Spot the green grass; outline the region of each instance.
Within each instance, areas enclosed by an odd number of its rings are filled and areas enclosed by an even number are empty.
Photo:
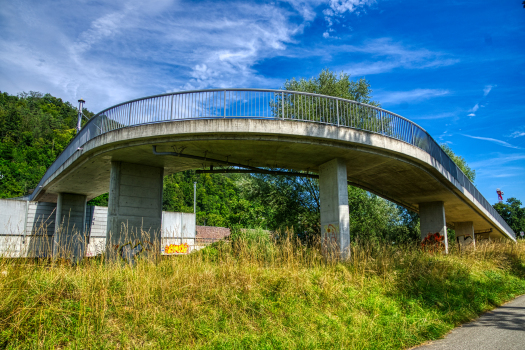
[[[92,259],[73,267],[64,262],[0,259],[0,348],[21,349],[151,348],[155,349],[192,348],[221,349],[320,349],[404,349],[442,336],[454,327],[525,292],[525,244],[501,243],[479,244],[476,250],[462,253],[454,250],[448,256],[434,255],[422,252],[415,246],[390,246],[359,243],[353,247],[352,258],[346,262],[325,261],[316,249],[308,249],[288,239],[277,242],[266,240],[247,241],[239,238],[232,244],[221,244],[188,256],[161,257],[154,263],[143,259],[134,267]]]

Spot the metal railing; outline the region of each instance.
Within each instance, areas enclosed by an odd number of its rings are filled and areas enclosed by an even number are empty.
[[[452,160],[422,127],[401,116],[378,107],[340,98],[309,93],[281,90],[251,89],[214,89],[171,93],[147,97],[122,103],[101,111],[91,119],[87,123],[48,169],[30,198],[35,198],[49,177],[88,141],[98,136],[117,129],[141,125],[182,120],[201,119],[234,118],[284,120],[293,120],[326,124],[352,128],[382,135],[411,144],[425,151],[433,157],[492,215],[495,220],[511,234],[515,236],[513,231]]]

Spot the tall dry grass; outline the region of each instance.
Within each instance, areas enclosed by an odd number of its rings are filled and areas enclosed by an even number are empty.
[[[426,254],[415,245],[396,246],[366,242],[353,244],[351,259],[343,262],[322,257],[317,246],[305,247],[287,232],[276,239],[256,233],[238,237],[230,242],[222,242],[187,256],[160,256],[138,259],[134,267],[120,260],[99,258],[86,259],[75,265],[66,259],[0,259],[0,346],[8,349],[59,348],[258,348],[334,348],[401,349],[441,336],[457,324],[467,321],[505,301],[525,292],[525,243],[481,243],[476,249],[463,252],[453,249],[448,256]]]

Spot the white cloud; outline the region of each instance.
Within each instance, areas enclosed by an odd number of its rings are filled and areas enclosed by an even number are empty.
[[[525,132],[521,131],[516,131],[514,132],[509,136],[515,138],[525,136]]]
[[[483,89],[484,95],[482,96],[486,97],[491,91],[493,87],[496,87],[492,85],[487,85],[486,87],[485,85],[484,91]]]
[[[305,21],[315,18],[314,6],[317,2],[292,1],[292,9],[279,8],[277,4],[198,2],[189,4],[174,0],[149,2],[117,0],[109,3],[97,2],[79,2],[72,6],[68,1],[44,2],[25,0],[3,4],[0,8],[0,21],[3,32],[0,41],[0,83],[2,90],[14,93],[30,90],[48,92],[72,101],[82,97],[87,100],[86,108],[95,111],[132,98],[175,90],[215,87],[240,87],[278,86],[283,82],[259,76],[252,68],[255,63],[266,58],[282,55],[286,48],[303,29]],[[300,3],[308,3],[307,9],[300,9]],[[297,21],[298,15],[303,21]]]
[[[474,167],[478,167],[485,166],[488,164],[494,164],[501,165],[517,161],[525,160],[525,154],[522,154],[519,153],[515,154],[511,154],[501,155],[501,156],[489,159],[485,159],[481,161],[470,164]]]
[[[424,120],[446,119],[449,118],[457,117],[458,112],[443,112],[445,113],[432,114],[428,115],[416,116],[411,117],[411,119]]]
[[[359,13],[365,9],[365,7],[369,6],[375,3],[375,0],[329,0],[329,8],[324,10],[323,13],[327,22],[329,26],[333,26],[334,18],[341,17],[347,12],[352,13],[354,12]]]
[[[335,49],[340,52],[368,54],[372,60],[350,64],[344,69],[354,76],[361,76],[389,72],[397,68],[412,69],[423,69],[434,68],[456,64],[460,60],[450,57],[445,53],[433,51],[427,49],[415,48],[396,42],[389,38],[374,39],[376,40],[367,41],[362,45],[341,45]]]
[[[400,91],[377,93],[377,99],[383,103],[396,103],[411,102],[415,102],[435,97],[443,96],[448,94],[450,92],[448,90],[436,89],[416,89],[408,91]]]
[[[504,174],[499,173],[497,174],[493,174],[492,177],[495,178],[499,178],[512,177],[517,176],[520,174],[518,173],[502,173]],[[518,170],[522,170],[524,169],[520,169]],[[505,169],[508,170],[510,169]]]
[[[475,104],[474,107],[469,110],[470,113],[467,115],[470,117],[472,117],[476,115],[475,113],[480,107],[482,108],[486,106],[484,105],[480,105],[480,104],[487,95],[491,92],[492,88],[496,87],[496,85],[486,85],[483,90],[483,97],[481,102]]]
[[[521,149],[520,147],[514,146],[504,141],[491,138],[476,136],[469,135],[465,134],[462,134],[462,135],[470,138],[488,141],[498,144],[505,147],[517,149]]]

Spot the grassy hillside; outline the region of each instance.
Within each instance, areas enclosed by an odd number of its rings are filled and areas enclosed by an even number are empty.
[[[278,242],[262,237],[253,240],[239,239],[232,244],[220,244],[188,256],[159,257],[157,263],[142,260],[134,268],[121,264],[105,263],[97,258],[73,267],[65,263],[46,261],[0,260],[0,347],[12,349],[61,348],[81,349],[88,348],[141,348],[164,349],[182,348],[251,349],[327,348],[334,349],[403,349],[443,335],[455,326],[518,295],[525,293],[525,244],[502,243],[480,244],[475,251],[461,253],[453,250],[449,256],[434,255],[422,252],[417,246],[389,246],[358,244],[353,247],[352,259],[347,262],[325,262],[315,248],[307,248],[285,237]]]

